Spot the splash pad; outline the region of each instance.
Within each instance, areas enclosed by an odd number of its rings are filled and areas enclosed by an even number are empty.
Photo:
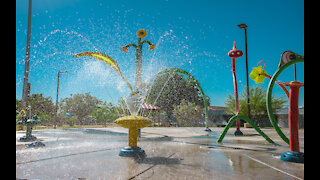
[[[107,69],[98,61],[90,62],[84,61],[79,63],[79,58],[69,58],[75,53],[89,51],[104,52],[120,61],[123,75],[132,75],[131,70],[142,65],[141,61],[134,66],[135,59],[127,56],[123,51],[130,54],[142,53],[142,48],[133,52],[134,48],[129,48],[125,41],[131,36],[136,40],[134,27],[144,26],[151,31],[152,40],[161,49],[156,49],[157,53],[147,53],[154,55],[144,57],[149,64],[143,64],[145,75],[153,75],[164,68],[180,68],[195,76],[200,75],[199,81],[208,95],[212,94],[213,105],[217,105],[225,97],[219,95],[216,90],[223,90],[225,94],[234,88],[222,85],[226,75],[231,75],[220,62],[225,64],[226,47],[224,43],[232,38],[234,31],[225,31],[225,27],[235,23],[235,18],[230,19],[230,10],[226,14],[200,7],[200,14],[192,2],[186,5],[192,10],[180,13],[170,6],[167,0],[164,6],[152,3],[143,3],[144,9],[136,9],[127,3],[121,4],[101,2],[76,3],[60,6],[58,14],[54,6],[33,12],[36,24],[33,32],[35,44],[26,46],[34,50],[27,54],[31,57],[31,67],[33,75],[30,82],[34,83],[35,93],[40,91],[49,94],[54,84],[44,83],[55,80],[50,74],[59,68],[66,67],[71,73],[67,86],[63,85],[63,98],[66,94],[88,92],[113,103],[120,92],[125,94],[114,111],[119,110],[117,122],[120,127],[92,129],[48,130],[35,130],[34,135],[48,142],[45,148],[21,148],[16,151],[16,179],[161,179],[245,179],[249,177],[264,179],[286,179],[290,178],[303,179],[303,165],[280,162],[280,154],[288,150],[287,145],[283,143],[273,129],[260,129],[276,142],[282,142],[281,146],[275,146],[268,143],[253,129],[242,129],[245,137],[231,136],[227,137],[224,144],[215,143],[223,128],[211,127],[214,132],[207,136],[202,134],[204,125],[208,128],[208,122],[212,124],[212,115],[208,120],[206,104],[201,110],[201,117],[192,118],[200,127],[169,128],[143,127],[150,122],[147,118],[141,123],[145,115],[144,108],[139,112],[140,104],[146,96],[139,89],[146,85],[147,81],[136,82],[130,92],[125,86],[130,83],[113,72],[104,74],[105,70],[120,71],[114,62],[104,54],[91,54],[97,59],[106,60],[115,69]],[[288,31],[283,22],[275,22],[276,26],[269,26],[253,34],[254,39],[268,38],[265,32],[274,33],[273,39],[279,35],[277,29],[280,33]],[[143,156],[147,153],[148,157],[137,161],[132,158],[120,158],[117,153],[124,153],[129,148],[137,150],[133,156]],[[145,30],[137,31],[138,40],[137,47],[143,42],[151,45],[143,48],[151,50],[156,46],[143,41],[147,34]],[[24,37],[19,35],[17,39],[17,63],[25,64],[19,52],[24,50],[19,44]],[[17,29],[19,33],[25,35],[26,30],[20,28],[26,24],[17,12]],[[290,33],[296,41],[286,41],[291,37],[282,36],[285,43],[290,43],[290,47],[298,45],[299,35]],[[303,130],[299,130],[301,145],[292,147],[296,151],[303,150]],[[289,6],[278,6],[282,13],[289,9],[286,14],[291,17],[292,2]],[[237,114],[232,122],[244,119],[248,122],[253,119]],[[108,118],[95,120],[93,115],[84,122],[100,123]],[[253,55],[266,56],[265,47],[262,51],[253,51]],[[119,136],[107,134],[118,130],[123,134]],[[143,128],[142,138],[137,139],[139,128]],[[278,43],[269,50],[274,52],[282,43]],[[197,98],[200,102],[202,92],[199,88]],[[51,121],[43,118],[44,125],[49,125]],[[288,19],[288,22],[294,22],[299,27],[298,20]],[[18,133],[17,139],[25,135],[24,131]],[[270,17],[269,13],[260,12],[262,16]],[[215,17],[222,17],[215,21],[206,21]],[[131,84],[135,76],[127,76]],[[197,16],[188,16],[194,9]],[[231,61],[228,63],[227,69],[231,70]],[[23,80],[16,82],[17,89]],[[193,84],[190,93],[197,89]],[[278,40],[267,39],[273,44]],[[281,130],[288,136],[288,129]],[[164,17],[161,8],[166,8]],[[114,116],[110,119],[115,119],[116,112],[112,112]],[[212,16],[216,12],[221,16]],[[167,103],[170,99],[163,98]],[[163,137],[156,138],[160,133]],[[32,78],[44,76],[47,78]],[[233,17],[238,12],[234,11]],[[113,94],[107,91],[111,89]],[[232,128],[232,134],[236,128]]]

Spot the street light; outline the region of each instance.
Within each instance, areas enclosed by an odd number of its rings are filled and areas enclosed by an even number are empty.
[[[250,101],[249,95],[250,96],[249,88],[249,84],[248,69],[248,62],[247,47],[247,28],[248,26],[244,23],[240,24],[237,26],[242,29],[244,29],[245,33],[245,49],[246,65],[246,70],[247,86],[247,100],[248,114],[248,118],[251,119]]]
[[[143,38],[147,36],[147,32],[144,30],[142,29],[137,31],[138,41],[138,45],[134,44],[129,44],[119,48],[122,50],[126,53],[127,53],[128,47],[135,47],[136,51],[136,73],[135,90],[135,94],[138,94],[140,90],[142,83],[142,46],[144,43],[148,43],[149,45],[149,50],[151,50],[155,48],[157,46],[146,40],[142,41],[140,40]]]
[[[242,23],[243,24],[239,24],[238,27],[242,29],[246,29],[248,26],[246,24]]]
[[[59,87],[60,73],[66,73],[69,71],[59,71],[58,73],[57,88],[56,104],[55,114],[54,123],[54,129],[56,129],[57,116],[58,104],[58,99],[59,91]]]

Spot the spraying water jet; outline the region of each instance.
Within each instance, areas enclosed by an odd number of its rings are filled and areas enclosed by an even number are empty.
[[[127,106],[130,112],[131,116],[126,116],[119,118],[115,121],[120,127],[128,128],[129,133],[128,136],[128,147],[125,147],[120,151],[119,156],[132,157],[141,157],[145,156],[145,152],[141,148],[137,146],[137,139],[140,134],[140,129],[152,125],[152,120],[146,117],[138,116],[138,113],[145,97],[142,91],[142,44],[147,43],[150,45],[149,50],[153,49],[157,46],[146,40],[142,41],[140,40],[148,34],[145,30],[142,29],[137,32],[138,40],[138,45],[132,44],[127,45],[123,47],[120,47],[120,49],[127,53],[127,48],[132,46],[136,48],[136,73],[135,90],[133,90],[132,86],[122,74],[120,69],[118,65],[115,60],[114,60],[109,56],[102,53],[96,52],[87,52],[79,53],[72,56],[77,57],[86,56],[95,58],[109,65],[113,70],[117,72],[126,83],[128,87],[129,87],[131,91],[131,95],[127,99]]]

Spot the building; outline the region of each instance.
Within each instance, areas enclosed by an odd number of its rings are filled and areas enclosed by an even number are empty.
[[[278,126],[282,128],[288,128],[288,108],[284,108],[275,113],[276,118],[278,122]],[[304,107],[302,106],[297,107],[299,108],[299,128],[304,128]]]
[[[213,126],[213,127],[217,126],[218,127],[222,127],[226,125],[228,121],[232,116],[225,113],[225,112],[228,108],[227,107],[219,106],[208,106],[208,126]]]
[[[208,109],[208,115],[209,117],[208,122],[208,126],[216,127],[222,127],[226,125],[229,120],[232,116],[225,113],[227,109],[226,107],[220,106],[209,106]],[[275,117],[278,122],[278,126],[281,128],[288,128],[288,108],[284,108],[275,112]],[[300,106],[302,107],[299,107],[299,128],[304,128],[304,107]],[[272,125],[270,121],[268,116],[262,118],[258,125],[260,127],[272,127]]]

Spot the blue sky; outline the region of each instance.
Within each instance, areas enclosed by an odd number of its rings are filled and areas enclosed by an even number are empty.
[[[180,68],[189,72],[199,81],[204,91],[211,99],[211,105],[218,106],[223,106],[228,94],[233,94],[233,84],[231,66],[231,58],[227,56],[228,51],[232,49],[233,41],[236,41],[236,47],[245,53],[244,30],[238,28],[237,24],[244,23],[248,24],[248,56],[249,74],[261,59],[265,61],[267,73],[272,76],[276,70],[282,53],[288,49],[304,56],[304,0],[246,0],[242,1],[232,0],[217,1],[213,0],[139,0],[132,1],[125,0],[33,0],[32,17],[30,70],[29,79],[31,86],[31,93],[41,93],[55,101],[57,84],[57,72],[66,70],[70,72],[61,75],[59,99],[67,97],[73,94],[90,92],[94,96],[105,101],[117,102],[119,97],[128,95],[130,91],[122,80],[111,68],[99,61],[91,58],[73,58],[72,54],[88,51],[96,51],[107,54],[117,61],[124,76],[134,85],[135,75],[135,50],[129,47],[127,55],[119,47],[132,43],[137,43],[136,32],[140,29],[145,29],[148,34],[145,38],[158,46],[150,52],[146,43],[143,48],[143,80],[148,81],[160,70],[171,67]],[[23,82],[27,25],[28,0],[16,0],[16,98],[21,100]],[[239,91],[242,91],[246,83],[245,54],[242,58],[236,59],[236,69]],[[283,72],[278,79],[283,82],[294,80],[293,67]],[[304,63],[298,63],[297,68],[297,80],[304,82]],[[299,105],[304,105],[304,88],[300,89]],[[275,86],[274,95],[286,96],[279,87]],[[261,86],[267,87],[269,80],[265,79]],[[256,85],[254,81],[249,79],[250,87]]]

